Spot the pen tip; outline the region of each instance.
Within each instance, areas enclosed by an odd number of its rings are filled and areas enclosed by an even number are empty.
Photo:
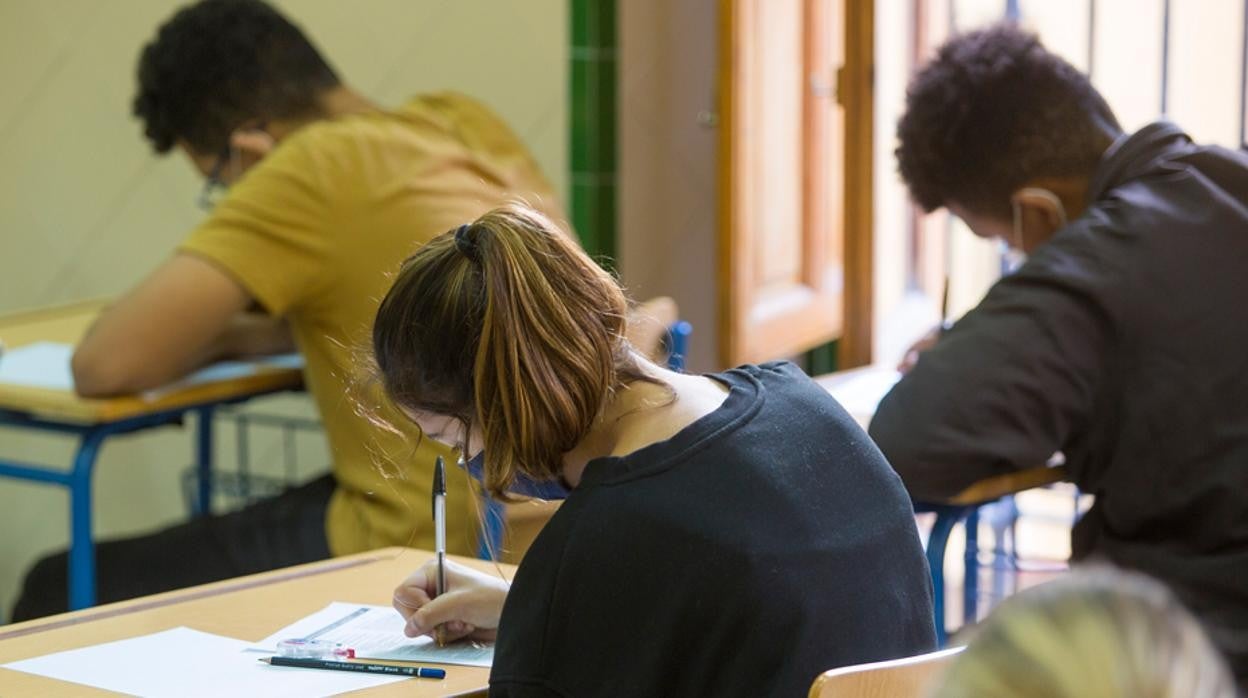
[[[444,460],[441,456],[437,456],[435,463],[433,489],[435,495],[446,493]]]

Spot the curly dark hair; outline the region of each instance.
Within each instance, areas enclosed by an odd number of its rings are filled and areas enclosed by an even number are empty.
[[[229,134],[247,120],[303,117],[318,112],[317,95],[340,84],[337,75],[298,28],[270,6],[258,0],[204,0],[182,8],[158,30],[156,37],[143,48],[138,64],[138,86],[132,112],[143,121],[145,134],[158,153],[167,153],[179,139],[201,153],[215,153],[227,145]]]
[[[1121,129],[1109,106],[1083,73],[1043,47],[1037,37],[1007,22],[953,38],[939,49],[935,58],[918,73],[908,88],[905,113],[898,123],[896,154],[900,173],[916,202],[927,212],[954,203],[981,214],[1009,217],[1011,193],[1037,177],[1090,175],[1102,154]]]

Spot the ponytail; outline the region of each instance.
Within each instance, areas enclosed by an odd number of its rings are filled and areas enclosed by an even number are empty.
[[[646,378],[624,338],[628,303],[618,283],[543,215],[520,205],[506,205],[431,241],[405,262],[394,285],[381,304],[374,327],[374,354],[387,391],[400,406],[413,410],[459,417],[467,429],[475,423],[484,435],[485,464],[483,482],[489,494],[501,499],[519,472],[539,480],[557,479],[562,471],[562,456],[584,439],[609,396],[623,385]]]

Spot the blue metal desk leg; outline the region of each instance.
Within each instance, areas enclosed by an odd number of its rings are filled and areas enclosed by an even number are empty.
[[[960,518],[961,512],[939,511],[930,533],[926,553],[933,585],[934,609],[936,633],[938,646],[943,647],[946,641],[944,573],[943,565],[946,546],[951,531]]]
[[[213,488],[214,440],[213,422],[215,410],[215,406],[210,405],[201,407],[195,409],[197,421],[196,444],[196,464],[198,479],[198,497],[194,516],[204,516],[211,513]]]
[[[103,429],[94,429],[84,434],[75,458],[69,484],[71,507],[71,532],[69,558],[69,609],[76,610],[94,605],[96,595],[95,556],[92,515],[92,479],[93,469],[100,445],[109,432]]]
[[[978,561],[978,541],[979,507],[971,507],[966,517],[964,524],[966,544],[964,559],[965,568],[963,609],[964,625],[972,625],[977,621],[979,568]]]

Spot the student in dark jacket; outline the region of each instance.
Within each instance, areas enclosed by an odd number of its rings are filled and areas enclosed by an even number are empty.
[[[513,491],[564,489],[568,498],[530,548],[512,585],[452,564],[445,593],[434,599],[433,565],[416,570],[395,592],[395,606],[408,618],[407,634],[441,633],[497,639],[491,696],[805,695],[817,674],[829,668],[920,653],[935,647],[929,575],[904,487],[876,448],[840,406],[798,369],[786,363],[742,367],[710,376],[679,375],[648,362],[623,340],[627,303],[617,283],[537,212],[508,206],[431,241],[407,260],[376,316],[373,347],[380,374],[390,396],[428,437],[460,449],[495,498]]]
[[[953,39],[913,81],[899,129],[899,168],[915,199],[926,211],[946,207],[982,237],[996,237],[1030,255],[1020,269],[995,284],[981,304],[942,335],[880,404],[870,432],[916,499],[941,499],[986,476],[1039,466],[1057,452],[1064,454],[1071,478],[1096,501],[1074,528],[1073,557],[1101,556],[1167,581],[1207,625],[1214,640],[1230,658],[1242,686],[1248,678],[1248,158],[1241,152],[1194,144],[1177,126],[1162,121],[1124,135],[1111,111],[1086,77],[1016,28],[999,27]]]

